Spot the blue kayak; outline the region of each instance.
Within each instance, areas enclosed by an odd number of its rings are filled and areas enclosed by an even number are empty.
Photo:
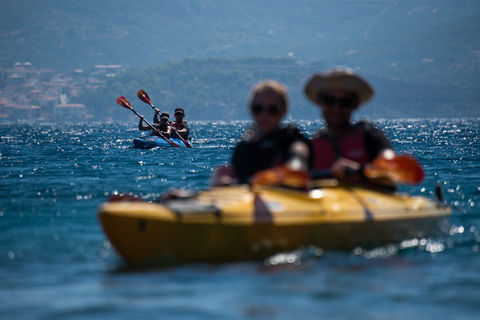
[[[134,138],[134,147],[136,148],[145,149],[149,149],[157,147],[172,147],[166,140],[159,136],[148,136],[146,137],[142,137]],[[186,148],[186,146],[184,142],[180,139],[176,138],[173,138],[169,140],[175,143],[180,147],[182,148]]]

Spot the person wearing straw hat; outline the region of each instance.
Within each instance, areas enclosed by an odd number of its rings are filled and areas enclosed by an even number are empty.
[[[330,171],[336,178],[347,178],[347,172],[361,172],[362,167],[378,157],[383,157],[390,159],[394,157],[394,152],[390,142],[385,133],[376,127],[371,122],[361,121],[355,123],[351,122],[352,113],[372,99],[374,91],[370,84],[361,76],[346,68],[336,68],[325,73],[320,73],[312,75],[305,85],[305,93],[311,102],[321,107],[322,114],[326,124],[326,129],[316,133],[312,141],[314,157],[313,164],[313,174]]]

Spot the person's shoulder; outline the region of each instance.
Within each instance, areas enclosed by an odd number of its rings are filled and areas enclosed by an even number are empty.
[[[297,136],[303,136],[302,134],[296,125],[292,124],[287,124],[286,126],[280,129],[280,131],[281,135],[292,136],[292,137]]]
[[[248,128],[244,134],[240,142],[245,144],[249,144],[258,141],[259,138],[257,130],[253,127],[249,128]]]
[[[326,127],[319,129],[313,133],[313,139],[322,137],[326,137],[328,131]]]
[[[356,127],[361,128],[368,132],[377,131],[382,131],[374,122],[370,120],[363,119],[358,121],[353,125]]]
[[[359,123],[359,124],[363,129],[365,133],[365,139],[371,143],[369,144],[381,146],[383,149],[387,148],[391,148],[391,143],[389,138],[385,131],[383,130],[374,123],[371,121],[364,120]]]
[[[308,143],[308,140],[298,127],[292,124],[288,124],[280,130],[280,134],[279,135],[280,139],[291,142],[298,141],[300,140],[305,142]]]

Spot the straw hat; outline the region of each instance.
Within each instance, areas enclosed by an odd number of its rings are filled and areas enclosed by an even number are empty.
[[[319,96],[323,91],[338,90],[348,91],[358,94],[359,100],[359,107],[369,101],[374,96],[374,90],[368,82],[360,76],[356,74],[351,70],[347,68],[335,68],[324,74],[314,74],[307,82],[305,88],[305,93],[312,102],[318,105],[319,103]]]

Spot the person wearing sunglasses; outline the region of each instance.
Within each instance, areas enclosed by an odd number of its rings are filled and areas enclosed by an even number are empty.
[[[183,120],[185,116],[185,114],[184,109],[179,107],[175,109],[174,115],[175,117],[175,121],[171,122],[171,126],[172,126],[176,129],[176,133],[175,131],[173,131],[172,136],[174,138],[178,138],[177,131],[184,140],[187,140],[189,135],[189,127],[187,123],[187,121]]]
[[[352,114],[369,101],[374,96],[374,90],[366,80],[349,69],[343,68],[336,68],[324,74],[314,74],[307,82],[305,88],[305,94],[313,103],[321,107],[322,114],[326,124],[326,128],[316,133],[312,141],[314,157],[313,164],[313,175],[325,175],[328,171],[338,178],[355,178],[356,175],[347,175],[347,173],[356,172],[361,173],[363,166],[371,162],[378,157],[390,159],[394,157],[394,152],[390,142],[385,133],[376,127],[373,123],[366,121],[352,122]]]
[[[288,111],[288,99],[286,86],[274,80],[266,80],[257,84],[252,91],[249,103],[249,110],[254,120],[253,127],[247,131],[243,138],[235,148],[230,166],[220,168],[214,176],[212,185],[226,185],[240,183],[251,183],[254,176],[263,171],[275,168],[271,173],[279,180],[291,171],[308,173],[310,166],[311,154],[309,141],[293,126],[281,127],[281,121]],[[282,184],[282,181],[270,181],[274,184]],[[264,181],[264,179],[256,179],[256,181]]]

